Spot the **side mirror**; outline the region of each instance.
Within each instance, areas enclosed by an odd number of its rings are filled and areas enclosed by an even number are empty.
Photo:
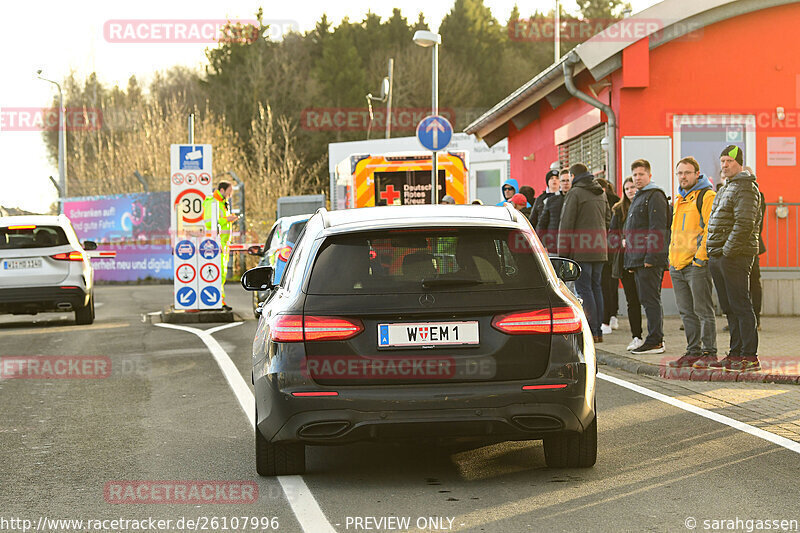
[[[264,254],[260,245],[256,245],[249,247],[247,250],[248,255],[261,256],[265,255]]]
[[[266,290],[273,288],[272,280],[273,276],[273,268],[268,266],[258,266],[247,271],[242,275],[241,284],[244,289],[249,291]]]
[[[96,242],[89,240],[87,240],[83,242],[83,246],[84,250],[89,251],[95,250],[99,247],[98,246]]]
[[[577,262],[570,259],[557,257],[552,257],[550,259],[553,266],[558,277],[565,282],[575,281],[580,277],[581,269]]]

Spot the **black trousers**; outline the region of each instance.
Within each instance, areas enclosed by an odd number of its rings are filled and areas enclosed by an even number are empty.
[[[760,318],[762,307],[762,286],[761,281],[759,256],[756,254],[752,267],[750,277],[750,294],[754,313],[756,317],[757,323],[760,322]]]
[[[607,262],[603,268],[601,281],[604,303],[603,324],[609,324],[611,316],[616,316],[618,311],[618,294],[619,280],[611,276],[612,268],[611,264]]]
[[[632,337],[642,338],[642,318],[641,305],[635,280],[634,274],[623,269],[621,279],[627,304],[629,321]]]
[[[750,295],[750,279],[754,256],[750,255],[742,255],[727,257],[723,256],[711,257],[709,261],[712,277],[716,286],[722,307],[727,310],[727,315],[730,334],[730,346],[729,357],[756,357],[758,346],[758,334],[756,326],[756,320]]]

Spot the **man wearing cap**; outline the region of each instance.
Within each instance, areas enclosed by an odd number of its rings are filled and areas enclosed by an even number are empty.
[[[544,201],[558,192],[559,188],[559,170],[551,170],[547,172],[545,179],[546,183],[546,187],[543,193],[538,196],[535,201],[529,219],[534,229],[537,229],[539,223],[539,219],[542,213],[544,206]],[[569,170],[565,168],[563,172],[568,174]]]
[[[721,369],[728,371],[754,371],[761,368],[757,355],[758,339],[755,316],[750,298],[749,281],[753,261],[759,250],[760,209],[761,199],[755,176],[743,170],[743,150],[735,145],[728,145],[720,155],[721,170],[726,179],[725,186],[719,190],[714,200],[708,223],[707,249],[711,274],[718,291],[721,305],[726,311],[730,333],[730,351],[724,359],[706,364],[700,360],[692,366],[699,368]]]

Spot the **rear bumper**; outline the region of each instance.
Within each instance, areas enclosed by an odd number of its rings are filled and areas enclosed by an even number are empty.
[[[69,311],[84,307],[89,304],[90,292],[80,287],[74,286],[52,286],[48,287],[8,288],[0,288],[0,313],[32,313],[52,311]]]
[[[485,442],[540,439],[550,434],[564,432],[582,432],[594,418],[594,387],[589,387],[591,398],[586,397],[586,374],[584,365],[579,378],[563,389],[523,391],[522,386],[533,382],[473,383],[392,387],[383,386],[338,388],[338,397],[293,397],[290,390],[281,390],[274,375],[266,375],[255,381],[259,431],[271,442],[303,442],[309,444],[342,444],[361,441],[436,440],[469,440]]]

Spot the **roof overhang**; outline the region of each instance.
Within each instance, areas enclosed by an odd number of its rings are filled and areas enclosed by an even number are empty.
[[[645,37],[649,37],[649,48],[652,49],[721,21],[745,14],[777,6],[798,3],[799,0],[665,0],[607,28],[580,45],[501,101],[465,128],[464,132],[482,138],[490,147],[509,135],[509,121],[519,130],[538,118],[541,101],[545,99],[554,109],[570,98],[564,87],[562,67],[570,54],[576,54],[581,61],[575,65],[574,76],[588,69],[594,79],[598,81],[622,67],[622,50]],[[624,37],[623,24],[638,24],[639,30],[629,37]]]

